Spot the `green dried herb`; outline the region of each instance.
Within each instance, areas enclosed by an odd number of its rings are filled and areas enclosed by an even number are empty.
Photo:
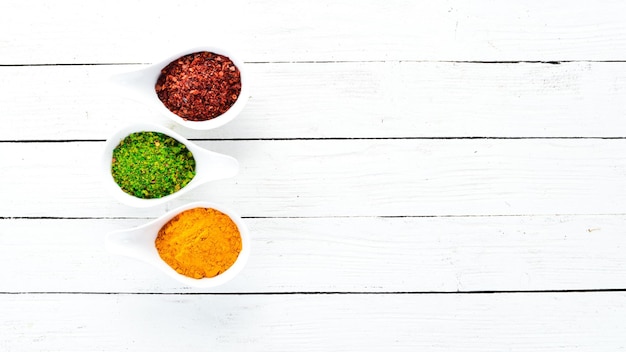
[[[113,152],[111,171],[114,179],[124,192],[139,198],[160,198],[175,193],[187,185],[195,175],[195,160],[192,153],[188,150],[186,146],[175,139],[159,132],[137,132],[131,134],[119,143]]]

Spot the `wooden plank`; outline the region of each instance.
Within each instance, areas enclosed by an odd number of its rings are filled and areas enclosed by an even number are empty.
[[[626,199],[626,140],[423,140],[400,139],[396,140],[286,140],[210,141],[200,142],[199,146],[238,158],[241,166],[240,173],[234,178],[217,181],[199,188],[166,205],[140,210],[121,205],[104,192],[100,163],[103,142],[29,143],[0,143],[2,162],[0,190],[4,201],[0,205],[0,216],[121,217],[154,216],[172,206],[177,206],[192,200],[210,200],[238,210],[242,216],[267,217],[484,215],[551,214],[624,214]]]
[[[0,140],[105,139],[116,130],[132,122],[149,121],[169,126],[192,138],[317,138],[340,137],[468,137],[481,136],[510,137],[620,137],[626,135],[625,108],[622,97],[626,94],[626,63],[511,64],[403,63],[264,64],[249,65],[253,81],[252,96],[244,112],[230,124],[212,131],[193,131],[182,128],[143,105],[116,95],[114,89],[104,83],[112,74],[139,68],[141,66],[74,66],[0,67],[0,80],[20,83],[0,85],[0,114],[9,128],[0,129]]]
[[[138,226],[149,220],[145,219],[0,219],[0,287],[0,292],[125,292],[134,293],[250,292],[407,292],[505,291],[609,289],[626,288],[626,259],[623,254],[626,243],[626,216],[557,216],[551,217],[324,218],[291,218],[245,219],[252,235],[252,254],[246,267],[238,277],[222,287],[207,290],[184,287],[147,264],[136,260],[107,253],[104,248],[105,234],[111,231]]]
[[[1,64],[113,63],[153,62],[174,47],[203,44],[224,43],[242,49],[246,61],[299,61],[426,60],[623,60],[626,49],[626,26],[622,15],[626,9],[623,2],[609,0],[591,3],[574,3],[562,0],[548,2],[536,0],[513,4],[497,3],[487,0],[468,2],[459,0],[442,2],[380,1],[361,1],[357,7],[352,1],[321,1],[302,3],[281,0],[186,3],[149,6],[140,1],[114,1],[86,6],[78,0],[58,2],[11,0],[0,3]]]
[[[4,350],[53,350],[74,351],[97,350],[153,350],[209,350],[232,351],[252,350],[277,351],[378,351],[504,351],[560,351],[571,350],[598,351],[617,351],[626,347],[621,321],[626,313],[626,294],[619,293],[573,294],[453,295],[312,295],[278,296],[108,295],[3,295],[0,301],[2,311],[0,345]]]

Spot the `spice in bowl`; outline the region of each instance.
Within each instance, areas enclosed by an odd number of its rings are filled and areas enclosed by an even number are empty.
[[[179,273],[185,276],[197,279],[214,277],[224,272],[234,264],[242,249],[242,239],[238,227],[228,215],[214,209],[198,207],[183,211],[170,220],[159,230],[155,243],[159,256],[171,267]]]
[[[204,121],[212,119],[226,112],[237,100],[241,91],[241,76],[239,70],[229,57],[206,51],[202,51],[183,56],[173,61],[163,68],[155,86],[157,95],[166,108],[185,120],[194,121]]]
[[[135,132],[124,138],[113,150],[111,165],[111,173],[115,182],[125,192],[135,197],[147,199],[164,197],[178,191],[187,185],[195,177],[195,160],[192,154],[184,144],[171,137],[159,132]]]

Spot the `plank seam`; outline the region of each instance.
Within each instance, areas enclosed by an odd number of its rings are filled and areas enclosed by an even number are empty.
[[[242,216],[243,219],[346,219],[353,218],[357,219],[378,218],[484,218],[495,217],[504,218],[509,217],[513,218],[520,217],[548,217],[607,216],[626,216],[626,213],[559,213],[557,214],[465,214],[455,215],[451,214],[435,215],[353,215],[321,216]],[[51,216],[0,216],[0,220],[140,220],[153,219],[153,217],[87,217],[73,217]]]
[[[557,65],[567,63],[626,63],[625,59],[587,60],[421,60],[402,59],[398,60],[298,60],[294,61],[288,60],[262,61],[244,61],[245,64],[344,64],[367,63],[440,63],[463,64],[542,64]],[[43,63],[21,64],[0,64],[0,67],[37,67],[60,66],[110,66],[133,65],[148,65],[152,63],[136,62],[120,62],[118,63],[113,62],[109,63]]]
[[[39,292],[30,291],[16,292],[0,292],[0,295],[204,295],[219,296],[234,295],[245,296],[268,295],[481,295],[504,294],[565,294],[588,293],[610,293],[621,292],[626,293],[626,288],[609,288],[605,289],[587,289],[535,290],[487,290],[465,291],[375,291],[371,292],[365,291],[301,291],[279,292],[81,292],[61,291]]]
[[[287,137],[281,138],[188,138],[192,141],[270,141],[335,141],[358,140],[625,140],[626,136],[527,136],[515,137],[493,136],[450,136],[448,137],[295,137],[291,138]],[[94,142],[99,143],[107,141],[103,139],[74,139],[52,140],[44,140],[26,139],[24,140],[0,140],[0,143],[92,143]]]
[[[584,216],[626,216],[626,213],[582,213],[580,214],[566,213],[560,214],[464,214],[456,215],[452,214],[434,215],[346,215],[324,216],[242,216],[243,219],[348,219],[352,218],[357,219],[369,219],[373,218],[392,219],[399,218],[397,219],[426,218],[490,218],[494,217],[499,218],[539,217],[561,217]],[[153,217],[138,217],[116,216],[107,217],[89,216],[0,216],[0,220],[140,220],[153,219]]]

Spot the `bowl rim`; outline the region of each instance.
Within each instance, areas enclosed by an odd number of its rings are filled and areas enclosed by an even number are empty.
[[[202,148],[181,135],[166,127],[150,123],[135,123],[121,128],[108,138],[104,145],[100,164],[102,179],[105,190],[117,200],[122,203],[131,206],[140,208],[156,206],[175,199],[187,193],[198,186],[208,181],[202,179],[202,175],[198,175],[198,168],[199,158],[205,153],[219,154]],[[157,132],[162,133],[172,138],[185,145],[192,153],[196,161],[196,173],[194,177],[186,186],[175,192],[166,196],[159,198],[141,198],[135,197],[123,191],[114,180],[111,171],[111,162],[114,149],[121,141],[129,135],[136,132]],[[220,154],[220,156],[231,158],[236,162],[232,157]]]
[[[130,72],[131,74],[140,72],[144,76],[141,81],[144,83],[135,86],[131,85],[134,89],[147,90],[135,98],[146,104],[150,105],[159,112],[167,117],[176,123],[193,130],[210,130],[224,125],[231,121],[242,112],[250,96],[249,89],[250,84],[246,66],[236,53],[231,49],[227,49],[222,47],[207,45],[200,45],[186,48],[169,55],[164,58],[137,71]],[[237,99],[233,105],[224,113],[209,120],[201,121],[194,121],[186,120],[168,109],[159,98],[156,92],[155,86],[163,68],[180,57],[190,54],[205,51],[210,52],[228,57],[235,65],[240,70],[241,90]]]
[[[151,243],[149,250],[136,258],[154,266],[168,276],[187,286],[201,288],[209,288],[219,286],[231,280],[240,273],[247,263],[251,250],[251,241],[248,227],[240,216],[230,208],[213,202],[205,201],[197,201],[188,203],[171,210],[152,220],[135,228],[110,232],[107,236],[107,247],[111,253],[112,251],[109,243],[112,237],[119,233],[131,231],[135,231],[139,232],[139,236],[147,236],[145,243]],[[195,208],[210,208],[221,212],[228,216],[237,226],[242,242],[242,248],[234,263],[222,273],[210,278],[195,279],[181,274],[168,265],[160,256],[156,247],[155,241],[159,231],[166,223],[179,214],[187,210]]]

